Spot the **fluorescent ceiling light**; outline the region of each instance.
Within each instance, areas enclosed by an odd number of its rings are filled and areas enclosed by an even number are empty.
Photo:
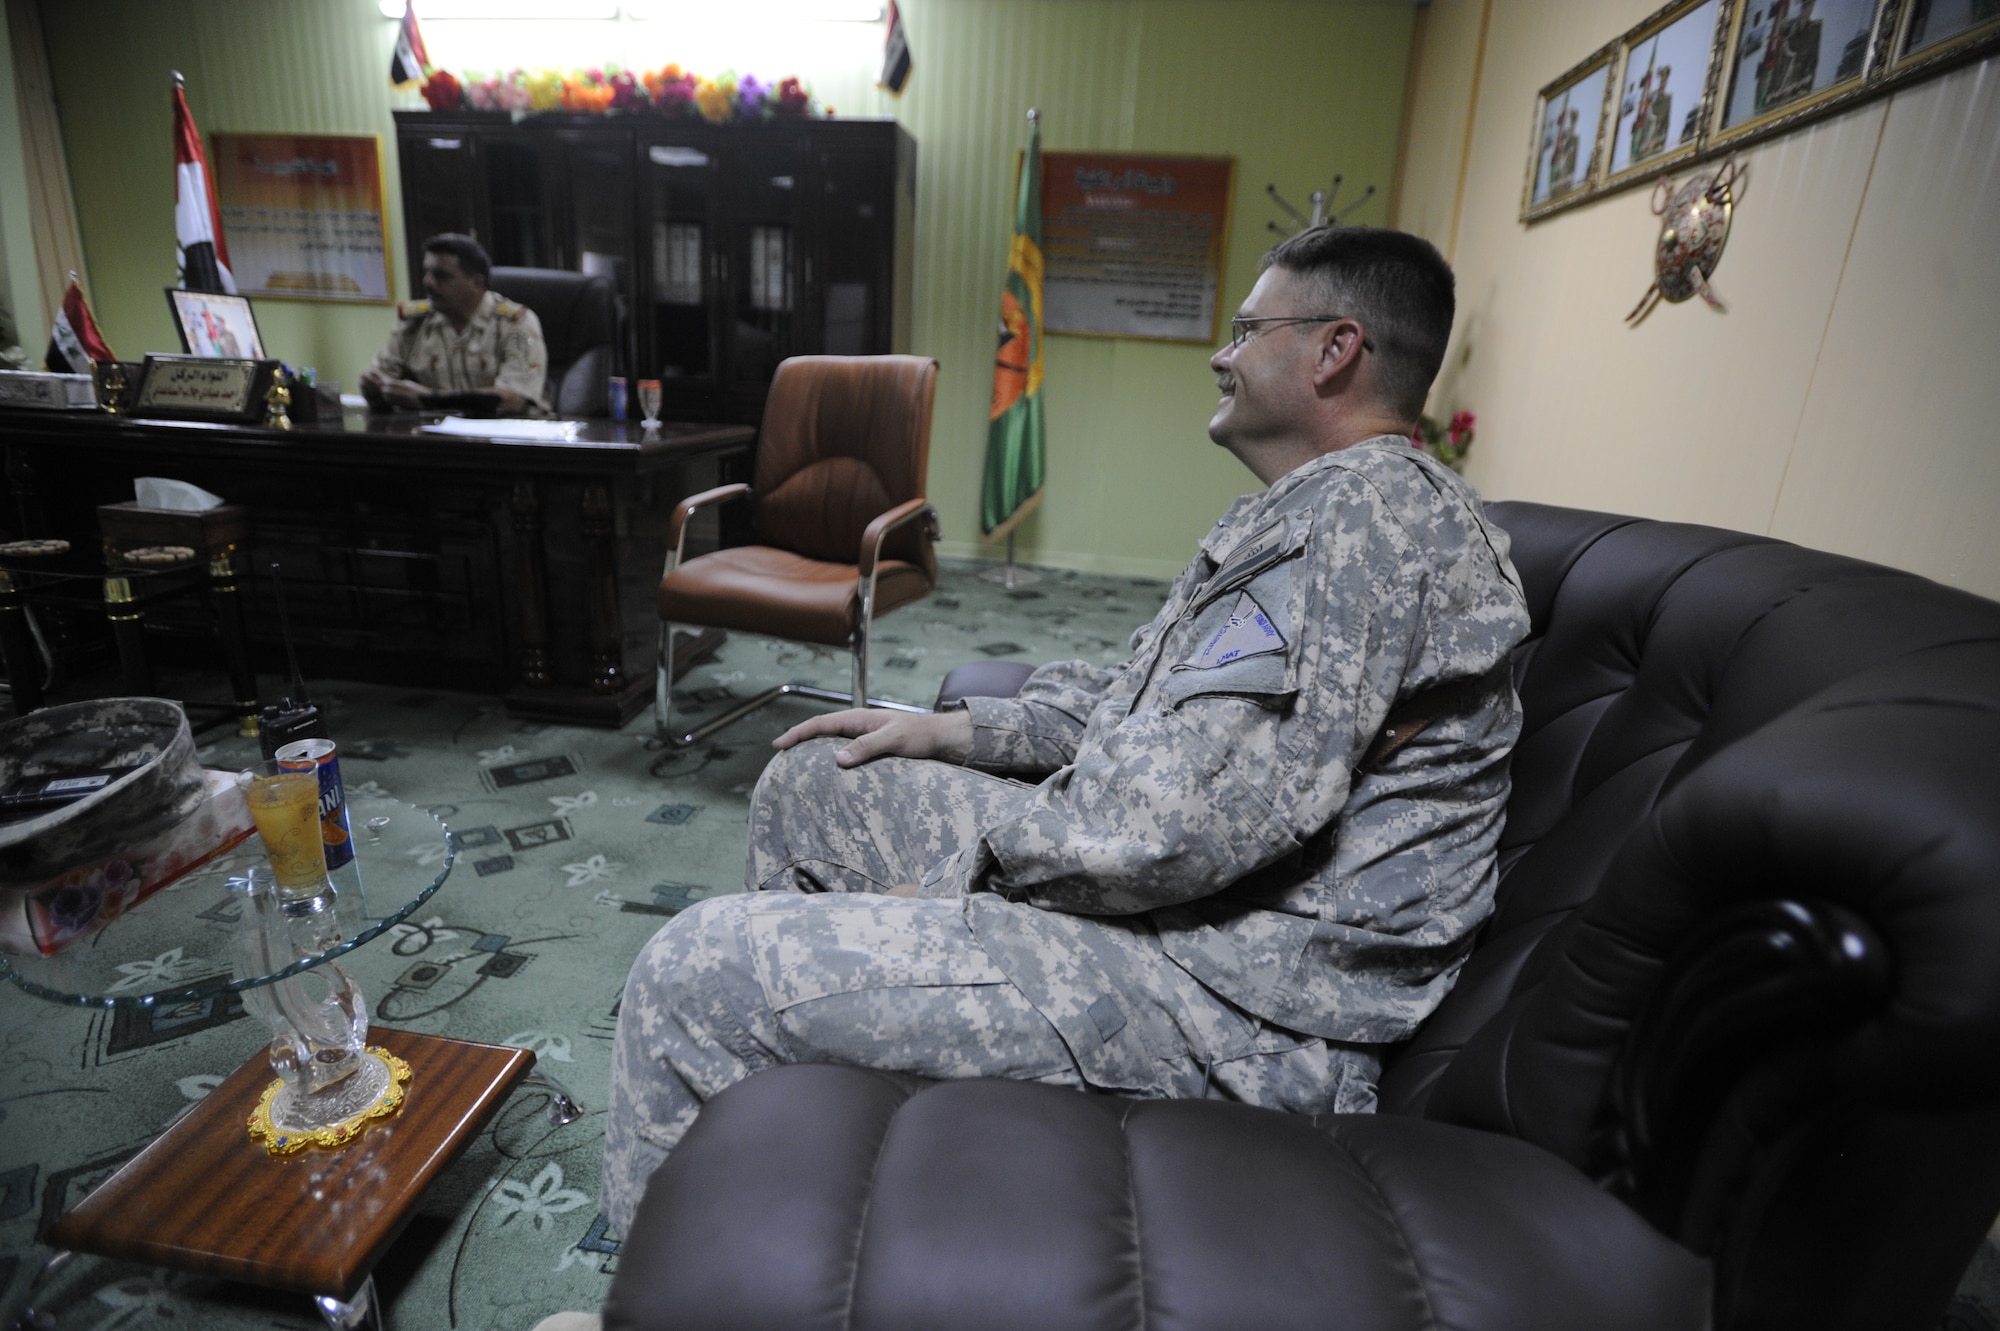
[[[843,22],[880,22],[884,12],[883,0],[737,0],[728,7],[732,19],[836,21]],[[712,0],[643,0],[622,6],[627,18],[643,20],[661,19],[666,20],[685,19],[697,14],[713,14],[716,7]]]
[[[417,7],[419,21],[542,19],[610,20],[617,16],[619,7],[615,0],[570,0],[566,3],[555,0],[419,0]],[[400,20],[405,10],[404,0],[379,0],[378,9],[386,17]]]

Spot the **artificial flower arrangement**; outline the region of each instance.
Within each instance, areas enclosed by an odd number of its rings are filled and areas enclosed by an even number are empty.
[[[420,91],[431,110],[571,111],[588,114],[646,111],[677,117],[699,117],[711,123],[770,120],[781,117],[831,117],[835,108],[819,104],[799,78],[789,76],[773,85],[754,76],[726,72],[710,77],[698,76],[673,63],[640,75],[621,70],[523,70],[463,79],[445,70],[432,71]]]
[[[1430,452],[1454,471],[1462,471],[1466,454],[1472,445],[1476,418],[1471,411],[1459,411],[1452,416],[1448,424],[1442,427],[1431,416],[1422,416],[1411,438],[1413,446]]]

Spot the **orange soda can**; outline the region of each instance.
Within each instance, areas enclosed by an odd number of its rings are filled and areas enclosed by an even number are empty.
[[[329,739],[308,738],[280,746],[273,757],[286,770],[315,771],[318,780],[320,821],[326,864],[329,870],[344,866],[354,859],[354,849],[335,743]]]

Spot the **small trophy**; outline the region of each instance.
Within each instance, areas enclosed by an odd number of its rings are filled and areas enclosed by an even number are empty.
[[[92,361],[92,374],[98,404],[105,412],[114,416],[122,415],[129,409],[133,387],[124,361]]]
[[[287,374],[281,369],[273,374],[271,382],[263,397],[267,407],[265,424],[271,428],[288,431],[293,426],[287,411],[291,398]]]

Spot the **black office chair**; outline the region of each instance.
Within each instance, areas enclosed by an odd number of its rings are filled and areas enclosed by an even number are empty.
[[[617,316],[615,287],[605,276],[538,268],[494,267],[487,282],[490,290],[535,312],[540,320],[548,353],[549,400],[557,416],[566,418],[608,415],[608,377],[616,373]]]

